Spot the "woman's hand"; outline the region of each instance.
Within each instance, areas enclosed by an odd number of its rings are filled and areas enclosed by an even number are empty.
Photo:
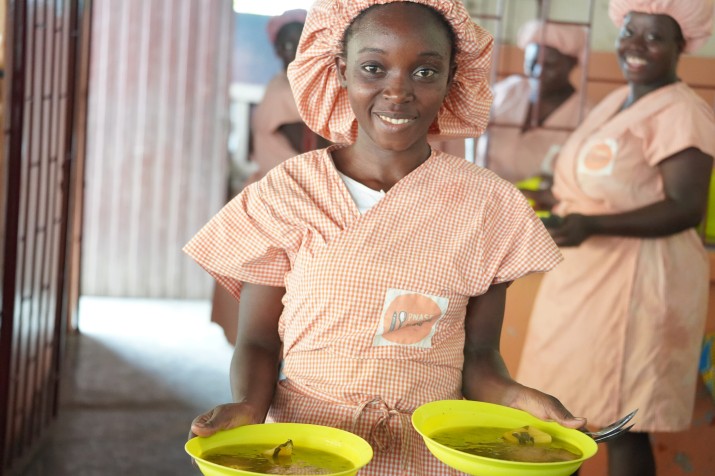
[[[586,419],[581,417],[574,417],[563,405],[557,398],[534,389],[520,384],[514,384],[507,393],[505,405],[522,410],[542,420],[549,421],[554,421],[565,427],[576,429],[584,428],[586,424]]]
[[[216,406],[211,410],[196,417],[191,424],[191,431],[189,435],[189,440],[195,436],[207,437],[212,435],[219,431],[233,428],[249,424],[261,423],[256,411],[250,404],[244,403],[230,403]]]
[[[520,189],[526,198],[532,202],[532,207],[536,210],[550,211],[558,202],[550,189],[536,190]]]
[[[713,158],[698,149],[691,147],[675,154],[657,164],[663,180],[664,199],[646,206],[621,213],[587,216],[578,214],[566,215],[561,226],[548,229],[558,246],[577,246],[590,236],[599,235],[647,238],[669,236],[697,226],[701,221],[706,208]]]
[[[244,283],[239,308],[237,340],[232,360],[230,372],[232,395],[236,403],[221,404],[194,419],[191,426],[190,438],[194,436],[209,436],[219,431],[244,425],[263,422],[270,406],[278,379],[281,343],[278,333],[278,322],[283,308],[282,299],[286,288]]]
[[[591,220],[589,216],[578,214],[571,214],[564,217],[560,222],[559,226],[547,228],[552,237],[557,245],[563,247],[571,247],[578,246],[589,237],[592,235]]]

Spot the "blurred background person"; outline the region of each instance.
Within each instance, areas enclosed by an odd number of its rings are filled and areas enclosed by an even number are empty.
[[[698,372],[698,363],[706,318],[709,280],[708,256],[696,229],[704,215],[715,147],[715,117],[711,107],[676,75],[679,55],[697,50],[712,34],[713,6],[712,0],[610,0],[609,16],[620,29],[616,47],[619,63],[627,84],[607,96],[589,115],[569,139],[557,159],[552,191],[539,194],[542,202],[554,201],[553,213],[564,218],[550,232],[562,249],[564,261],[543,279],[531,316],[517,380],[556,395],[576,414],[585,415],[592,426],[603,426],[634,409],[639,409],[632,431],[607,443],[610,476],[654,476],[655,462],[650,437],[651,432],[678,432],[691,428]]]
[[[289,158],[314,149],[327,146],[327,142],[309,129],[304,123],[298,112],[286,73],[288,65],[294,60],[299,40],[302,33],[307,11],[302,9],[287,10],[282,15],[271,18],[267,25],[267,32],[276,54],[283,63],[282,70],[273,77],[266,87],[265,93],[261,103],[256,106],[251,119],[252,152],[250,159],[258,169],[241,186],[245,186],[260,179],[272,168]]]
[[[540,20],[533,20],[523,24],[518,33],[517,44],[524,52],[524,75],[512,75],[496,83],[493,88],[494,98],[488,133],[479,139],[477,148],[479,156],[478,163],[482,163],[502,177],[514,183],[540,175],[548,176],[552,175],[552,163],[562,145],[581,119],[581,97],[570,78],[572,71],[582,61],[588,40],[587,29],[581,26],[555,23],[545,23]],[[535,114],[536,124],[531,123]]]
[[[299,114],[286,72],[288,66],[294,59],[307,14],[305,9],[293,9],[271,18],[266,27],[268,36],[274,47],[275,52],[282,62],[282,68],[267,85],[263,98],[253,112],[251,119],[251,150],[250,160],[256,168],[252,175],[243,181],[238,178],[232,180],[230,195],[232,197],[249,184],[259,180],[271,169],[289,158],[311,150],[327,146],[329,143],[309,129],[305,124]],[[223,287],[215,285],[212,303],[212,321],[218,323],[223,329],[227,339],[231,344],[235,344],[238,314],[238,302]]]

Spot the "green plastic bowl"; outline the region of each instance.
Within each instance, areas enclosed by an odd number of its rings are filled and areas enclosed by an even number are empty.
[[[592,457],[597,451],[597,444],[592,438],[577,430],[566,428],[554,422],[545,422],[523,411],[503,406],[481,402],[465,400],[443,400],[428,403],[417,408],[412,417],[412,425],[423,438],[426,445],[432,454],[446,465],[468,474],[476,476],[569,476],[579,468],[584,461]],[[563,462],[535,463],[509,461],[474,455],[454,449],[436,442],[430,437],[435,433],[452,428],[478,427],[518,428],[529,425],[546,432],[579,450],[582,455],[579,459]]]
[[[261,473],[235,469],[213,463],[203,459],[203,455],[209,451],[220,447],[244,444],[251,444],[275,446],[283,443],[290,438],[296,447],[301,447],[320,450],[342,456],[352,462],[354,467],[349,470],[330,474],[329,476],[347,476],[356,475],[358,470],[368,464],[373,456],[373,450],[369,443],[355,434],[342,430],[325,426],[295,423],[270,423],[266,424],[248,425],[224,431],[219,432],[209,437],[194,437],[185,444],[185,450],[195,461],[204,476],[219,476],[260,475]]]

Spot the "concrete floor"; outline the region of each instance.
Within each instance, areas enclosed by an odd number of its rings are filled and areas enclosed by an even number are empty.
[[[228,371],[232,350],[219,327],[210,322],[210,303],[201,301],[170,301],[87,298],[80,303],[80,335],[71,337],[68,346],[59,419],[20,476],[168,476],[199,475],[183,449],[191,420],[198,414],[219,403],[230,401]]]

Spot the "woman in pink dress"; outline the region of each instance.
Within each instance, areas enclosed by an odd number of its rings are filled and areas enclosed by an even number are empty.
[[[247,186],[263,177],[271,169],[290,157],[327,145],[325,141],[309,129],[302,120],[295,103],[286,72],[289,64],[294,60],[307,13],[304,9],[296,9],[287,11],[270,19],[267,25],[267,32],[270,40],[274,47],[276,55],[282,62],[283,69],[273,77],[266,87],[264,97],[253,113],[251,121],[252,147],[251,161],[256,164],[257,170],[242,186]]]
[[[563,247],[564,262],[545,276],[533,309],[517,379],[559,396],[567,407],[588,417],[593,425],[601,426],[634,409],[639,409],[632,432],[608,443],[610,476],[655,475],[655,465],[649,432],[674,432],[689,429],[693,410],[699,353],[705,324],[708,287],[707,253],[695,229],[704,214],[715,147],[715,118],[709,105],[677,78],[676,67],[681,53],[693,51],[706,41],[712,32],[713,3],[705,0],[612,0],[608,11],[620,29],[616,51],[628,85],[613,92],[595,108],[567,142],[557,160],[553,189],[554,213],[563,218],[561,224],[550,230],[557,244]]]
[[[237,196],[188,243],[185,250],[241,301],[238,337],[230,374],[234,402],[219,406],[194,419],[191,432],[204,436],[242,424],[268,421],[322,424],[355,432],[371,443],[376,455],[360,475],[459,475],[432,456],[409,421],[416,407],[434,400],[467,398],[517,407],[571,427],[580,427],[585,421],[574,417],[553,397],[519,384],[509,376],[498,349],[508,283],[526,274],[552,269],[561,259],[555,244],[518,189],[492,172],[429,147],[428,133],[454,137],[478,136],[486,126],[491,98],[487,79],[493,38],[472,21],[461,0],[318,0],[309,13],[297,55],[287,71],[299,110],[309,127],[336,145],[288,159]],[[282,347],[283,378],[277,379]]]
[[[230,193],[231,197],[235,196],[241,189],[262,178],[270,170],[290,157],[328,145],[327,141],[318,136],[305,125],[298,111],[290,86],[286,72],[288,65],[294,60],[307,13],[304,9],[287,10],[281,15],[272,17],[268,22],[266,30],[277,57],[281,60],[282,70],[275,75],[267,85],[262,101],[256,106],[251,118],[252,149],[250,159],[256,168],[254,173],[246,179],[232,180]],[[211,320],[221,326],[228,341],[234,345],[237,330],[238,302],[222,287],[216,285],[212,301]]]

